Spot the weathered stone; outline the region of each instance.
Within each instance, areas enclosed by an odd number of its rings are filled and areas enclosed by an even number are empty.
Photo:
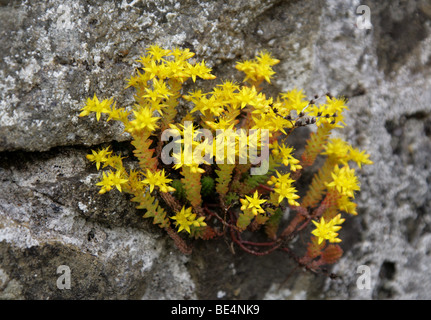
[[[126,1],[104,2],[94,6],[85,1],[66,2],[55,0],[36,3],[12,1],[0,1],[0,190],[0,299],[237,299],[400,299],[429,299],[431,284],[429,269],[431,246],[430,228],[431,98],[431,9],[427,1],[409,0],[396,5],[389,1],[325,0],[307,1]],[[327,92],[348,97],[350,110],[346,117],[347,127],[338,133],[356,146],[369,152],[375,164],[360,171],[361,191],[356,198],[359,214],[347,219],[341,233],[344,256],[331,270],[342,277],[333,280],[294,269],[296,264],[286,255],[275,253],[266,257],[254,257],[236,250],[235,256],[223,239],[195,243],[192,256],[183,256],[163,231],[146,220],[125,195],[115,192],[100,196],[94,183],[99,175],[85,158],[89,147],[114,143],[116,148],[132,155],[127,136],[120,125],[77,117],[84,101],[95,93],[102,98],[114,97],[118,104],[127,106],[133,103],[133,91],[124,89],[126,79],[136,67],[135,61],[147,46],[154,42],[166,46],[188,47],[213,68],[218,79],[242,79],[233,69],[235,61],[252,57],[260,49],[266,49],[282,61],[275,67],[277,74],[272,92],[302,87],[309,96]],[[360,4],[369,5],[372,29],[359,29],[356,10]],[[360,290],[357,285],[358,269],[363,264],[371,270],[371,289]],[[71,271],[71,289],[59,289],[57,267],[67,265]]]

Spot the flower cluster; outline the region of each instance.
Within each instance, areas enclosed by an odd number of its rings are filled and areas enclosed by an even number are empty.
[[[166,49],[153,44],[137,61],[141,66],[127,81],[126,88],[133,88],[135,103],[127,107],[118,107],[112,98],[101,100],[96,96],[87,99],[80,113],[81,117],[95,115],[96,120],[119,121],[130,136],[139,168],[129,170],[123,163],[124,158],[107,148],[93,150],[86,157],[102,172],[97,185],[101,194],[115,189],[133,195],[132,201],[137,202],[145,218],[152,218],[154,223],[165,229],[183,252],[189,252],[183,238],[186,234],[196,239],[207,239],[229,234],[233,242],[248,252],[257,255],[267,254],[276,249],[291,250],[285,245],[301,231],[314,224],[310,243],[304,256],[295,260],[316,271],[322,263],[334,263],[341,255],[339,232],[344,221],[343,214],[357,215],[357,204],[353,201],[360,188],[356,170],[372,163],[367,153],[332,135],[345,126],[344,114],[348,109],[346,99],[327,94],[308,99],[302,90],[296,88],[274,95],[265,94],[263,87],[270,84],[276,73],[274,68],[280,61],[264,50],[259,52],[255,59],[241,61],[236,64],[236,69],[245,74],[243,82],[219,81],[205,91],[198,85],[203,81],[216,79],[205,61],[197,62],[189,49]],[[306,126],[315,126],[299,156],[288,140],[292,132]],[[273,241],[260,243],[242,239],[241,233],[246,230],[264,232]],[[315,164],[318,157],[323,160],[315,173],[301,180],[302,173]],[[283,214],[288,211],[293,214],[284,230],[279,230]],[[188,82],[197,86],[186,91],[184,85]],[[303,181],[311,181],[308,187],[300,185]],[[267,251],[255,251],[263,246]],[[325,240],[332,243],[325,248]]]
[[[93,99],[88,98],[86,104],[81,110],[80,116],[83,117],[83,116],[87,116],[91,113],[95,113],[97,121],[99,121],[102,114],[103,113],[110,113],[111,111],[110,105],[111,106],[114,100],[110,99],[106,99],[100,102],[96,95],[94,95]]]
[[[240,199],[240,201],[242,205],[241,209],[245,212],[249,210],[255,215],[259,213],[263,213],[266,211],[262,209],[261,204],[265,203],[267,200],[258,198],[260,197],[258,193],[258,191],[254,191],[253,197],[245,196],[245,199]]]
[[[174,192],[176,189],[170,186],[169,184],[173,180],[166,177],[164,169],[157,171],[153,173],[150,169],[147,169],[147,171],[145,175],[145,180],[144,178],[141,182],[145,185],[149,185],[150,187],[150,192],[152,192],[155,187],[159,187],[160,191],[165,193],[170,192]]]
[[[125,179],[124,176],[121,171],[116,171],[115,173],[111,171],[110,170],[107,174],[103,171],[103,177],[101,181],[95,184],[102,187],[101,188],[99,192],[100,193],[102,194],[108,191],[112,190],[113,187],[116,187],[118,191],[122,191],[121,185],[127,183],[129,179]]]
[[[187,231],[189,233],[191,232],[190,227],[204,227],[207,225],[204,221],[204,217],[200,217],[198,218],[197,219],[196,214],[192,213],[192,208],[190,207],[186,209],[182,207],[181,211],[177,212],[176,213],[175,215],[170,218],[174,220],[175,220],[175,225],[180,228],[178,228],[178,232],[182,231],[183,230]]]
[[[321,244],[325,239],[332,243],[338,243],[342,241],[338,237],[338,232],[341,228],[340,224],[341,224],[346,220],[343,218],[341,218],[341,213],[336,216],[327,223],[323,217],[320,220],[320,222],[312,221],[316,228],[316,229],[312,231],[312,234],[318,237],[318,244]]]
[[[255,59],[244,61],[236,64],[236,69],[245,73],[246,77],[245,76],[244,81],[251,81],[255,83],[259,83],[264,80],[270,83],[271,79],[275,73],[272,67],[280,62],[280,60],[273,58],[270,53],[263,51],[257,55]]]
[[[348,167],[350,166],[343,166],[340,170],[340,168],[337,164],[331,174],[333,181],[326,184],[328,188],[334,188],[341,194],[353,198],[354,196],[354,191],[360,190],[357,178],[355,174],[355,170]]]
[[[277,177],[271,176],[270,180],[266,183],[269,185],[274,185],[274,192],[278,194],[278,203],[282,202],[285,197],[288,201],[289,205],[294,206],[299,206],[300,204],[295,200],[299,198],[296,188],[291,185],[296,181],[290,178],[290,173],[288,173],[283,175],[276,171]]]

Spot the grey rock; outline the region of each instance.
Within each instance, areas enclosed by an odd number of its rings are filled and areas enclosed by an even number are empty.
[[[431,7],[427,1],[342,1],[338,0],[314,1],[115,1],[92,5],[85,1],[54,1],[38,2],[0,1],[0,189],[0,299],[7,299],[402,299],[429,299],[431,286],[429,266],[431,247],[430,227],[431,99]],[[342,231],[344,256],[330,271],[341,276],[335,280],[296,269],[293,261],[281,253],[259,258],[238,251],[234,255],[223,239],[195,243],[192,255],[183,256],[164,232],[146,220],[125,195],[114,192],[100,196],[95,185],[99,173],[84,159],[90,148],[112,144],[130,156],[129,138],[120,125],[77,117],[85,99],[95,94],[103,98],[112,97],[123,106],[133,104],[133,91],[124,89],[125,81],[137,65],[135,61],[151,43],[191,48],[199,59],[206,59],[219,79],[241,79],[233,68],[236,61],[253,57],[259,49],[266,49],[282,61],[276,67],[278,77],[273,82],[273,92],[301,87],[310,96],[327,92],[348,97],[350,110],[346,118],[347,128],[336,133],[356,146],[369,152],[374,163],[360,171],[361,191],[356,198],[359,214],[348,218]],[[356,7],[367,4],[371,13],[371,29],[359,29]],[[59,289],[57,267],[67,265],[71,271],[71,289]],[[371,289],[360,289],[357,284],[361,264],[370,267]]]
[[[226,59],[231,60],[241,54],[245,39],[243,33],[258,16],[274,5],[271,1],[207,2],[195,2],[123,1],[107,2],[92,6],[83,0],[71,3],[53,1],[37,4],[14,2],[2,7],[0,12],[2,48],[0,63],[1,77],[0,131],[1,135],[0,150],[46,151],[55,146],[74,145],[92,145],[112,140],[123,141],[129,138],[118,124],[97,124],[88,119],[82,120],[78,118],[78,110],[84,105],[86,98],[96,94],[102,98],[113,97],[126,106],[132,103],[133,95],[132,90],[124,90],[126,81],[136,66],[135,62],[149,45],[156,42],[168,46],[187,46],[194,50],[201,58],[209,60],[212,65]]]

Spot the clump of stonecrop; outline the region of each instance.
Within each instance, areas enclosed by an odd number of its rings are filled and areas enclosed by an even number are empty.
[[[346,215],[357,215],[355,193],[361,189],[355,170],[372,162],[366,153],[355,148],[341,138],[331,137],[334,130],[345,127],[343,112],[348,109],[345,98],[325,94],[308,100],[301,90],[294,89],[274,97],[268,96],[262,90],[264,82],[270,83],[275,74],[273,66],[280,62],[265,51],[259,52],[255,59],[238,62],[235,68],[245,74],[243,82],[226,81],[217,83],[210,92],[204,92],[200,88],[184,93],[184,84],[195,85],[200,81],[217,79],[203,60],[197,63],[189,49],[165,49],[153,44],[138,61],[142,66],[129,78],[126,88],[135,88],[135,104],[131,107],[120,107],[111,98],[100,101],[96,95],[88,99],[79,116],[95,115],[97,120],[120,121],[129,134],[139,166],[138,170],[125,168],[121,156],[109,147],[91,151],[87,158],[102,172],[98,184],[101,194],[115,190],[131,194],[145,218],[150,218],[170,235],[180,250],[185,253],[191,252],[188,238],[207,240],[220,237],[227,237],[240,248],[253,255],[265,255],[277,250],[285,251],[300,265],[313,272],[322,272],[322,265],[334,263],[342,256],[339,233]],[[289,145],[289,135],[304,126],[315,126],[305,143],[303,153],[297,156],[293,147]],[[311,233],[306,251],[301,254],[290,248],[289,244],[304,229]],[[300,196],[297,189],[300,177],[307,168],[313,173],[307,191]],[[252,237],[257,232],[264,233],[268,239],[262,242]],[[318,169],[313,168],[318,156],[324,160]],[[165,132],[177,132],[170,138],[166,138]],[[212,140],[206,131],[217,137]],[[188,108],[184,115],[178,111]]]

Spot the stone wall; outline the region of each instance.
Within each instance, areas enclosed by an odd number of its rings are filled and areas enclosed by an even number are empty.
[[[100,2],[51,0],[41,2],[0,0],[0,191],[0,299],[370,299],[431,299],[431,217],[430,166],[431,160],[431,2],[418,0],[392,1],[317,0],[309,1],[242,0],[230,1],[149,1],[129,0]],[[113,143],[117,148],[130,153],[128,138],[119,125],[78,118],[83,100],[95,93],[102,98],[113,97],[127,106],[133,102],[132,92],[124,89],[125,80],[136,67],[136,60],[151,43],[191,48],[199,59],[205,59],[220,79],[239,79],[233,68],[236,61],[253,57],[258,50],[266,49],[280,60],[274,85],[277,91],[303,87],[308,96],[328,92],[349,97],[348,127],[339,134],[357,147],[368,150],[374,163],[360,172],[362,190],[357,196],[359,215],[345,222],[342,232],[344,256],[331,270],[341,276],[335,280],[294,269],[296,265],[284,254],[256,257],[239,252],[233,255],[224,240],[196,243],[192,255],[184,256],[176,249],[167,235],[140,216],[127,196],[117,193],[101,196],[94,185],[98,175],[85,158],[91,147]],[[71,290],[59,290],[56,285],[59,265],[67,265],[71,271]],[[371,9],[371,29],[358,28],[356,8],[363,3]],[[371,290],[359,290],[356,284],[360,264],[370,266]]]

